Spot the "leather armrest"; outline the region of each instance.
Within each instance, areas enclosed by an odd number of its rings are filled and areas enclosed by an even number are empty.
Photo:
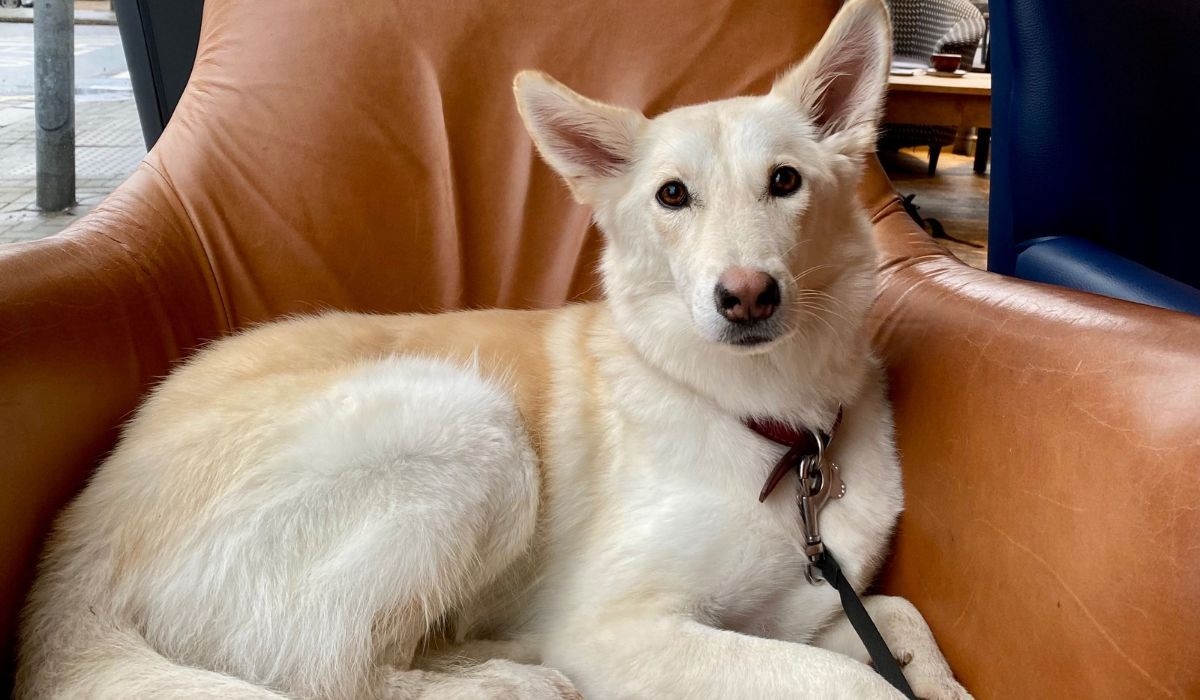
[[[0,247],[0,519],[4,535],[0,541],[0,657],[0,687],[4,686],[17,610],[31,579],[33,563],[54,515],[74,495],[100,456],[112,447],[118,427],[153,381],[167,372],[172,362],[207,339],[220,335],[228,326],[204,256],[171,192],[157,173],[144,164],[120,189],[66,232],[40,241]]]
[[[1200,525],[1200,318],[978,271],[961,264],[922,232],[903,212],[888,184],[875,172],[864,187],[882,249],[883,285],[873,316],[875,342],[889,370],[907,497],[893,555],[880,581],[883,591],[908,597],[924,612],[957,674],[978,697],[1195,697],[1200,694]]]

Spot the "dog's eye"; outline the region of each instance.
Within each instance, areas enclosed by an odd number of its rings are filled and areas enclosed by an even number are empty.
[[[770,194],[775,197],[786,197],[792,194],[800,188],[802,180],[800,174],[793,168],[789,166],[779,166],[772,173],[770,178],[769,189]]]
[[[656,195],[657,201],[663,206],[670,209],[679,209],[688,205],[689,201],[689,194],[685,185],[678,181],[672,180],[662,185],[659,189]]]

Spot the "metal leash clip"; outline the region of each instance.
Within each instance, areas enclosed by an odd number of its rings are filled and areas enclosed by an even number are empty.
[[[799,507],[804,535],[804,551],[809,561],[804,574],[810,584],[816,585],[824,582],[814,571],[814,566],[822,560],[825,551],[819,527],[820,511],[830,498],[839,499],[843,497],[846,490],[837,466],[826,454],[829,439],[822,434],[814,432],[817,446],[817,454],[806,455],[797,461],[796,467],[799,480]]]

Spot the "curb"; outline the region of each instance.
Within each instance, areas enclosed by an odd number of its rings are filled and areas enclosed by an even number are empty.
[[[110,11],[88,10],[75,10],[74,15],[74,25],[117,25],[115,13]],[[0,22],[21,23],[32,23],[34,11],[32,8],[11,8],[9,9],[0,9]]]

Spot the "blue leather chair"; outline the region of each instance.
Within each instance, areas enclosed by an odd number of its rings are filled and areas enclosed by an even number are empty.
[[[1192,208],[1200,198],[1200,54],[1195,50],[1200,32],[1200,4],[1194,0],[1157,0],[1141,3],[1124,0],[1095,0],[1083,5],[1055,0],[993,0],[990,5],[993,85],[993,140],[988,269],[1027,279],[1057,284],[1133,301],[1200,314],[1200,218]]]

